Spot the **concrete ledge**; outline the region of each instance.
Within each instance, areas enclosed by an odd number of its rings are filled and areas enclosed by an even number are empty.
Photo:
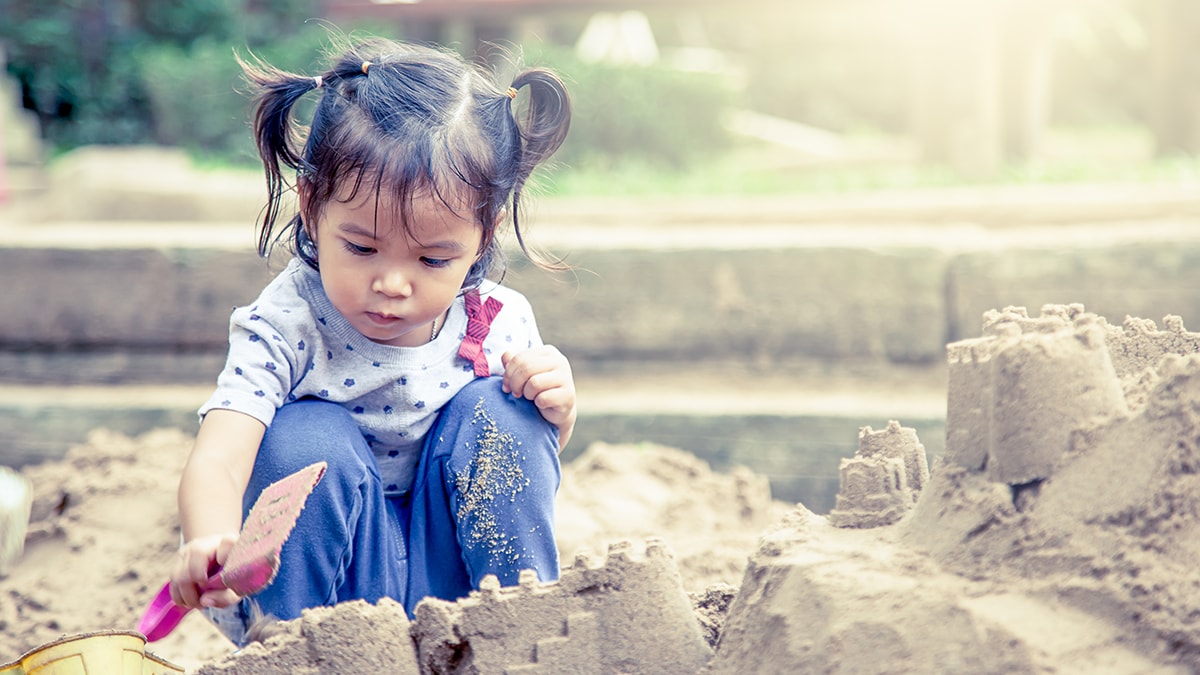
[[[626,414],[592,414],[581,417],[573,439],[561,458],[565,462],[573,459],[594,442],[617,444],[656,443],[689,451],[721,472],[742,465],[769,478],[774,499],[802,503],[815,512],[826,513],[833,507],[839,487],[837,470],[841,459],[854,455],[859,427],[884,428],[889,418],[865,414],[833,416],[806,413],[714,416],[695,414],[660,414],[649,410]],[[100,400],[76,406],[62,401],[48,402],[36,407],[0,403],[0,465],[17,467],[61,459],[69,448],[82,443],[92,429],[107,428],[133,437],[156,428],[178,428],[193,433],[196,427],[195,406],[147,403],[146,407],[108,407]],[[900,419],[904,425],[916,428],[931,458],[943,452],[945,428],[944,418]]]
[[[871,249],[843,247],[781,247],[733,250],[582,250],[570,260],[577,268],[574,281],[551,280],[547,275],[515,263],[507,281],[528,295],[537,312],[543,337],[569,354],[587,360],[670,360],[696,363],[709,359],[730,359],[756,363],[798,359],[863,359],[899,363],[929,363],[941,360],[944,341],[944,284],[948,260],[941,252],[926,248]]]
[[[19,291],[0,294],[0,315],[21,319],[0,323],[0,347],[52,347],[67,350],[119,345],[134,348],[164,346],[217,348],[226,341],[229,314],[234,305],[250,301],[269,277],[264,263],[251,254],[199,249],[118,249],[0,248],[0,287]]]
[[[0,465],[16,467],[61,459],[68,449],[84,442],[91,429],[104,428],[132,436],[157,428],[176,428],[194,432],[197,427],[196,410],[207,396],[207,390],[197,387],[50,387],[6,386],[0,400]]]
[[[567,255],[574,272],[556,275],[537,270],[515,253],[505,281],[528,295],[535,306],[544,338],[584,361],[735,360],[759,364],[792,359],[870,360],[894,363],[939,363],[947,342],[975,335],[983,311],[1007,306],[1078,302],[1117,323],[1127,314],[1159,319],[1169,312],[1200,324],[1200,228],[1192,221],[1110,223],[1088,227],[984,229],[968,226],[922,227],[847,226],[665,227],[640,236],[626,228],[563,227],[550,239],[550,249]],[[254,298],[273,271],[254,255],[246,227],[227,225],[105,227],[61,224],[43,227],[0,227],[0,287],[16,291],[0,294],[0,315],[21,318],[0,323],[0,351],[224,351],[229,310]]]
[[[534,268],[516,256],[505,281],[527,294],[535,306],[543,336],[572,356],[591,360],[733,358],[763,361],[795,358],[865,358],[899,362],[939,361],[945,334],[944,287],[948,258],[935,248],[898,246],[878,249],[817,242],[773,246],[770,241],[755,239],[729,251],[718,240],[705,247],[650,249],[579,249],[572,252],[573,274],[555,276]],[[169,243],[142,247],[125,246],[86,248],[40,245],[37,239],[25,238],[16,246],[0,247],[0,287],[21,290],[0,296],[0,315],[23,319],[0,323],[0,350],[43,348],[72,351],[112,348],[142,350],[225,350],[229,310],[252,301],[271,274],[266,264],[247,251]]]
[[[1181,316],[1194,331],[1200,324],[1200,239],[1182,238],[1156,242],[1149,234],[1138,240],[1112,242],[1106,245],[1057,246],[1031,245],[1004,250],[964,252],[950,261],[947,287],[949,291],[948,332],[951,341],[979,336],[982,312],[989,308],[1000,309],[1008,305],[1025,306],[1034,314],[1045,304],[1082,303],[1086,309],[1119,325],[1127,315],[1158,321],[1168,314]]]

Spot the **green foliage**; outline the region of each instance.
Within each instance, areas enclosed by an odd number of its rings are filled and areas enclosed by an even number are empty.
[[[683,168],[715,156],[730,145],[730,138],[720,122],[733,94],[717,75],[705,73],[684,72],[656,66],[635,66],[583,62],[567,50],[548,50],[536,56],[531,65],[551,67],[565,79],[573,101],[573,119],[569,137],[555,159],[563,164],[615,167],[627,162],[642,163],[670,168]]]
[[[0,42],[5,48],[8,71],[20,82],[25,106],[37,113],[45,139],[58,150],[94,143],[136,143],[167,139],[191,146],[212,146],[223,153],[233,146],[219,126],[228,125],[244,133],[244,114],[232,112],[232,48],[253,48],[293,36],[314,12],[315,0],[55,0],[0,0]],[[195,131],[192,140],[180,140]]]
[[[153,45],[143,50],[140,81],[151,102],[153,140],[162,144],[187,148],[201,153],[237,157],[249,150],[244,114],[245,100],[235,91],[240,71],[228,43],[203,38],[186,48],[170,44]]]
[[[151,102],[153,142],[185,148],[200,156],[216,157],[234,164],[251,164],[258,161],[249,129],[249,101],[241,90],[241,71],[234,57],[235,48],[245,58],[248,49],[213,39],[200,39],[185,48],[174,45],[155,45],[142,51],[141,83]],[[300,72],[310,72],[326,38],[326,32],[316,26],[308,26],[299,33],[252,52],[282,68]]]
[[[280,67],[298,72],[312,72],[328,41],[328,31],[321,23],[305,21],[314,13],[315,0],[0,0],[0,40],[7,49],[8,70],[20,81],[26,105],[37,112],[45,139],[58,151],[86,144],[158,143],[188,148],[197,154],[239,164],[255,161],[247,126],[247,100],[239,91],[241,76],[233,53],[253,53]],[[732,94],[718,76],[653,67],[622,66],[582,62],[568,50],[550,48],[538,59],[567,78],[576,108],[572,131],[557,159],[562,163],[614,168],[628,161],[669,168],[694,166],[730,145],[720,119]]]
[[[241,8],[239,0],[206,0],[202,2],[164,2],[153,0],[134,0],[139,25],[146,37],[155,42],[185,45],[202,36],[219,39],[237,34],[236,18]]]
[[[137,91],[130,91],[128,75],[134,67],[128,59],[112,58],[130,43],[128,33],[112,29],[113,18],[107,4],[94,5],[80,1],[52,2],[0,0],[0,41],[5,45],[8,68],[21,83],[23,98],[37,112],[45,133],[50,137],[70,139],[81,135],[99,142],[125,142],[137,136],[138,122],[145,120],[144,99]],[[61,122],[68,119],[79,122],[74,128]]]

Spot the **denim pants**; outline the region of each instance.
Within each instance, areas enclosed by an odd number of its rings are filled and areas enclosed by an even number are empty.
[[[301,610],[360,598],[373,603],[386,596],[402,604],[411,618],[418,602],[428,596],[450,600],[466,596],[488,574],[496,575],[503,586],[516,585],[520,570],[534,569],[542,582],[558,579],[559,565],[554,533],[554,499],[560,480],[558,429],[543,420],[533,403],[502,392],[499,377],[479,378],[460,391],[442,410],[426,438],[411,491],[400,497],[385,497],[375,458],[351,414],[337,404],[305,398],[281,407],[263,438],[244,500],[243,515],[267,485],[316,461],[328,462],[325,475],[309,497],[282,551],[279,574],[265,590],[228,608],[206,612],[234,643],[244,647],[246,629],[256,616],[251,604],[282,621],[299,617]]]

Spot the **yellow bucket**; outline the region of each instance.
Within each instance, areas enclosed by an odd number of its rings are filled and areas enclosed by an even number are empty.
[[[146,639],[141,633],[113,630],[67,636],[29,651],[15,662],[0,666],[0,675],[171,675],[185,673],[182,668],[145,651]]]

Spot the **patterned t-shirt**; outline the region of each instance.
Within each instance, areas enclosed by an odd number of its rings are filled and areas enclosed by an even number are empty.
[[[464,386],[476,378],[472,363],[457,354],[466,332],[467,317],[462,296],[456,299],[436,340],[418,347],[394,347],[373,342],[360,333],[334,308],[324,291],[319,273],[294,258],[251,305],[235,309],[230,320],[230,347],[226,365],[219,376],[216,390],[199,411],[201,418],[212,409],[230,409],[249,415],[269,426],[280,405],[308,396],[340,404],[354,416],[377,459],[386,494],[405,493],[411,486],[422,443],[439,410]],[[501,356],[505,351],[522,351],[542,344],[529,303],[521,293],[487,281],[478,289],[483,302],[493,296],[503,304],[483,345],[492,375],[502,373]]]

